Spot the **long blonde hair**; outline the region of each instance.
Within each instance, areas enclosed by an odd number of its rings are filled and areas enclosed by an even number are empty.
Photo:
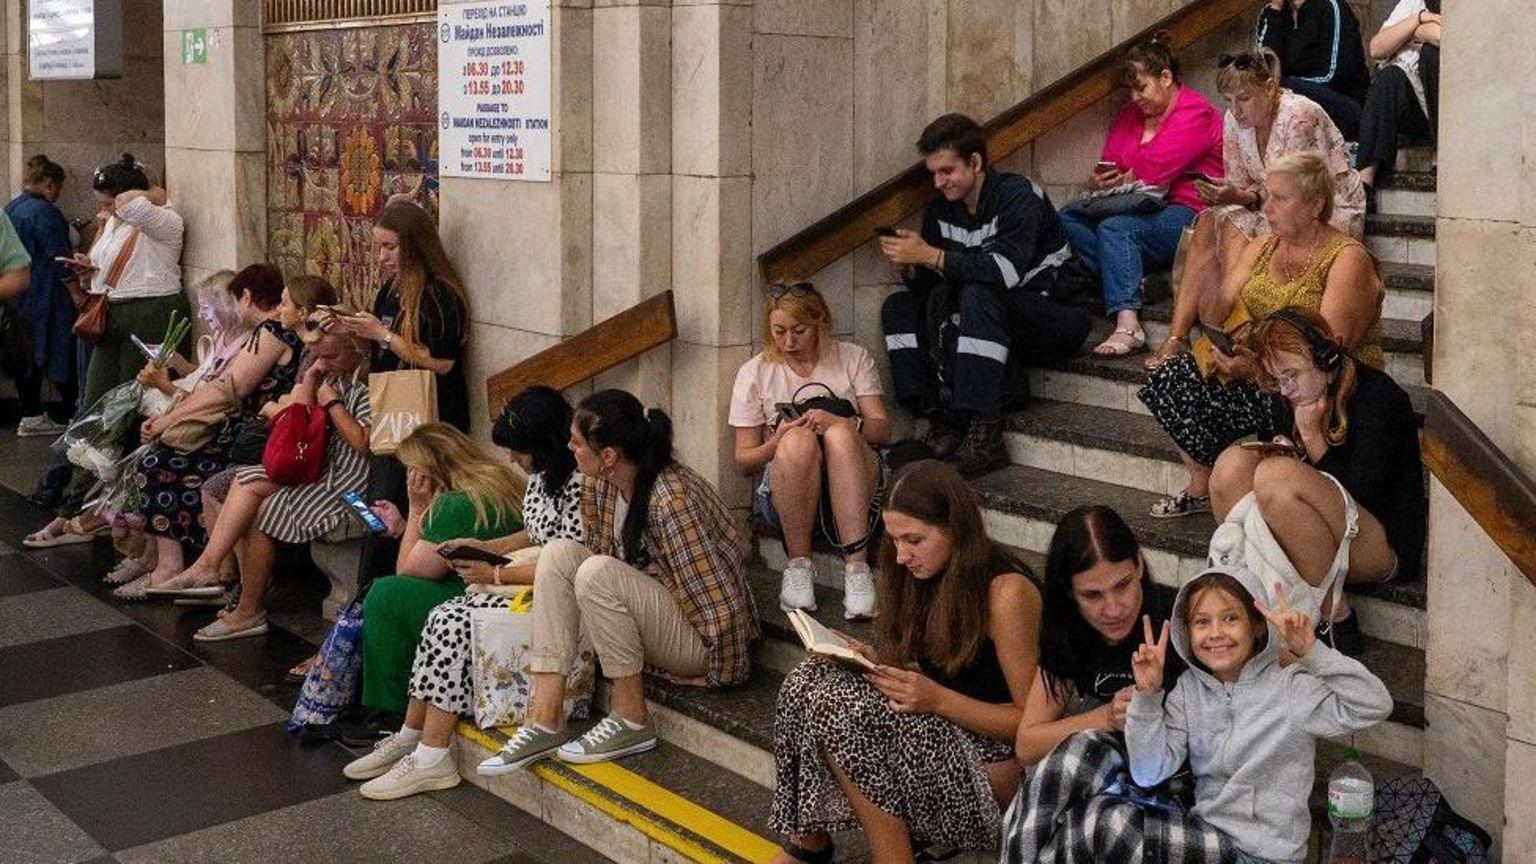
[[[463,312],[459,319],[467,321],[468,302],[461,278],[447,256],[431,217],[424,209],[411,201],[401,200],[385,205],[377,222],[378,227],[394,232],[398,239],[398,271],[395,277],[395,287],[400,299],[399,334],[407,340],[418,343],[418,322],[426,281],[433,280],[446,285]],[[462,338],[468,338],[466,327]]]
[[[495,514],[512,513],[521,518],[522,483],[507,464],[486,455],[471,439],[455,428],[444,423],[435,422],[420,425],[401,441],[395,455],[403,466],[425,473],[446,490],[466,493],[477,515],[473,526],[478,530],[491,526]]]

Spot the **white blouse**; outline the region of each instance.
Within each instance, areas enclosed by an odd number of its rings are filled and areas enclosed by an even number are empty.
[[[109,218],[89,253],[92,263],[97,269],[91,281],[91,294],[108,294],[112,301],[173,295],[182,292],[181,258],[184,230],[183,218],[169,206],[156,206],[143,197],[137,197],[115,210],[115,215]],[[109,289],[105,284],[106,276],[135,227],[140,231],[140,236],[116,286]]]

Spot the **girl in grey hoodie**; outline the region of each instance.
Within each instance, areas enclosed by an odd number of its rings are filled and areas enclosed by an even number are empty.
[[[1171,622],[1165,622],[1156,640],[1150,618],[1143,618],[1145,642],[1132,659],[1137,688],[1127,714],[1125,730],[1132,779],[1141,786],[1156,786],[1179,770],[1187,755],[1197,784],[1193,814],[1228,834],[1251,861],[1302,862],[1311,827],[1306,803],[1314,781],[1315,738],[1348,735],[1387,718],[1393,704],[1385,685],[1361,664],[1318,642],[1309,616],[1288,609],[1282,588],[1277,585],[1273,609],[1254,598],[1266,596],[1254,573],[1242,568],[1213,567],[1180,589]],[[1165,697],[1161,678],[1171,631],[1172,645],[1190,665]],[[1298,659],[1283,668],[1279,662],[1282,647]]]

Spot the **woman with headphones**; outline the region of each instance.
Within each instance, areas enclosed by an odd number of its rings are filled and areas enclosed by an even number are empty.
[[[1216,461],[1211,478],[1212,505],[1218,522],[1251,491],[1263,519],[1302,578],[1315,587],[1339,575],[1348,583],[1379,583],[1400,575],[1416,579],[1426,536],[1427,511],[1416,419],[1408,395],[1388,374],[1361,363],[1344,350],[1320,314],[1292,306],[1270,314],[1257,325],[1249,344],[1256,356],[1256,374],[1260,386],[1280,394],[1293,417],[1292,434],[1277,436],[1268,446],[1251,442],[1227,448]],[[1333,610],[1330,628],[1341,651],[1358,644],[1358,623],[1342,598]]]

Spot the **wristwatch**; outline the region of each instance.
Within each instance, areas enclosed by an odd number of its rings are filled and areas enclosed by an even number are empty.
[[[382,346],[388,349],[390,348],[393,340],[394,334],[392,331],[387,331],[384,337],[381,341]]]

